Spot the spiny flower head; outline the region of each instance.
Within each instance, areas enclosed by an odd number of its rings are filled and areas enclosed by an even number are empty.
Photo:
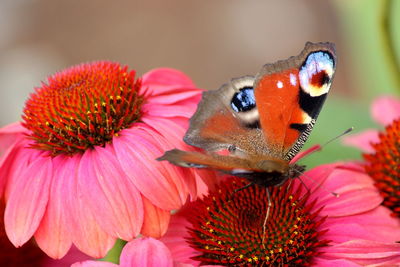
[[[374,153],[365,153],[364,157],[367,162],[365,168],[367,172],[375,181],[375,185],[380,191],[384,199],[383,205],[389,207],[397,217],[400,217],[400,119],[397,119],[387,126],[384,132],[379,133],[379,142],[371,144],[374,150]]]
[[[246,185],[245,181],[234,178],[223,183],[218,191],[212,193],[205,198],[194,203],[187,221],[191,222],[189,244],[202,254],[193,258],[204,264],[226,264],[234,266],[240,266],[249,264],[253,266],[261,266],[273,264],[297,266],[309,263],[310,259],[319,253],[316,248],[327,245],[329,241],[318,238],[326,232],[316,230],[326,219],[318,217],[319,210],[312,212],[315,201],[306,204],[308,197],[300,197],[299,191],[294,192],[292,187],[285,186],[271,188],[271,205],[265,228],[263,227],[268,209],[268,198],[267,187],[252,186],[234,193],[232,193]]]
[[[142,82],[135,79],[135,71],[128,71],[128,67],[115,63],[102,61],[78,65],[65,70],[48,78],[48,82],[43,84],[30,96],[25,105],[23,118],[25,127],[31,131],[30,137],[36,142],[31,146],[37,149],[49,151],[51,155],[66,154],[70,155],[84,151],[95,146],[103,146],[111,141],[114,136],[121,130],[129,127],[140,119],[141,115],[140,108],[144,98],[138,93]]]

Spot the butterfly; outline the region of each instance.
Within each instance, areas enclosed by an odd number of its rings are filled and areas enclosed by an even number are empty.
[[[217,90],[205,91],[196,111],[190,120],[190,126],[184,137],[184,141],[190,145],[203,149],[203,152],[193,151],[183,151],[175,149],[166,152],[159,160],[166,160],[173,164],[184,167],[207,168],[215,169],[235,176],[247,178],[251,183],[267,187],[280,185],[290,178],[298,177],[306,168],[291,161],[299,152],[309,136],[329,91],[334,77],[336,66],[336,56],[334,43],[312,43],[308,42],[300,54],[262,67],[259,73],[254,76],[246,76],[232,79],[229,83],[224,84]]]

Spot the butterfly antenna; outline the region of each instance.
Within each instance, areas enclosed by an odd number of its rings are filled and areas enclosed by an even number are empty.
[[[335,137],[329,140],[321,146],[321,148],[324,147],[330,143],[338,139],[354,130],[354,127],[351,127],[349,128],[339,135],[338,135]]]
[[[338,198],[339,196],[340,198],[340,194],[332,191],[327,190],[321,183],[319,183],[314,179],[302,172],[294,169],[298,174],[306,178],[312,182],[313,184],[322,189],[328,193],[329,193]],[[306,188],[309,194],[311,192],[310,190],[305,184],[300,177],[297,177],[300,181]]]
[[[264,249],[265,249],[264,243],[265,244],[266,230],[266,226],[270,212],[271,206],[272,208],[272,203],[269,189],[270,188],[266,187],[266,191],[267,195],[268,205],[266,215],[263,224],[263,228],[262,245]]]
[[[314,152],[321,151],[323,147],[345,135],[349,133],[353,130],[354,130],[354,127],[351,127],[349,128],[340,134],[327,141],[327,142],[322,145],[315,145],[306,150],[299,153],[289,162],[294,163],[305,157],[310,155],[314,153]]]

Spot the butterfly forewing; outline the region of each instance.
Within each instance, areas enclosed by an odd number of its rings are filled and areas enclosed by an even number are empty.
[[[260,114],[260,123],[264,136],[266,142],[271,151],[271,155],[289,160],[295,156],[303,145],[311,131],[326,97],[331,85],[335,70],[336,62],[335,50],[333,44],[327,43],[322,43],[316,44],[308,43],[299,56],[292,57],[287,60],[265,65],[256,77],[254,92],[258,110]]]

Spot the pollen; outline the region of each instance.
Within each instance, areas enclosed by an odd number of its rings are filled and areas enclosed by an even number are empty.
[[[222,183],[219,190],[212,192],[201,200],[194,202],[188,212],[187,219],[191,225],[188,230],[190,235],[188,241],[191,247],[199,251],[200,255],[195,256],[191,259],[198,261],[200,265],[213,265],[244,266],[249,263],[253,266],[263,266],[274,264],[285,266],[296,266],[309,265],[312,261],[313,256],[321,254],[316,248],[328,245],[329,241],[319,239],[324,231],[319,232],[318,227],[326,218],[318,216],[318,212],[311,213],[314,203],[307,204],[308,195],[300,196],[301,190],[293,190],[288,184],[270,189],[272,205],[265,229],[263,226],[268,207],[267,188],[254,185],[239,191],[234,191],[244,187],[247,182],[238,178],[231,178]],[[296,207],[292,206],[293,200],[297,203]],[[296,218],[301,218],[300,222]]]
[[[363,155],[367,163],[365,167],[366,172],[374,179],[375,185],[379,190],[384,199],[383,204],[392,210],[394,216],[400,217],[400,120],[395,120],[392,124],[386,127],[385,131],[379,134],[379,142],[371,145],[375,151],[374,153]]]
[[[26,102],[22,118],[24,127],[30,130],[30,137],[33,141],[31,148],[48,151],[52,157],[61,154],[72,155],[97,146],[106,146],[122,130],[130,127],[142,117],[141,107],[145,98],[140,94],[141,80],[135,80],[135,72],[131,71],[117,63],[107,62],[93,62],[72,67],[49,77],[30,97]]]

